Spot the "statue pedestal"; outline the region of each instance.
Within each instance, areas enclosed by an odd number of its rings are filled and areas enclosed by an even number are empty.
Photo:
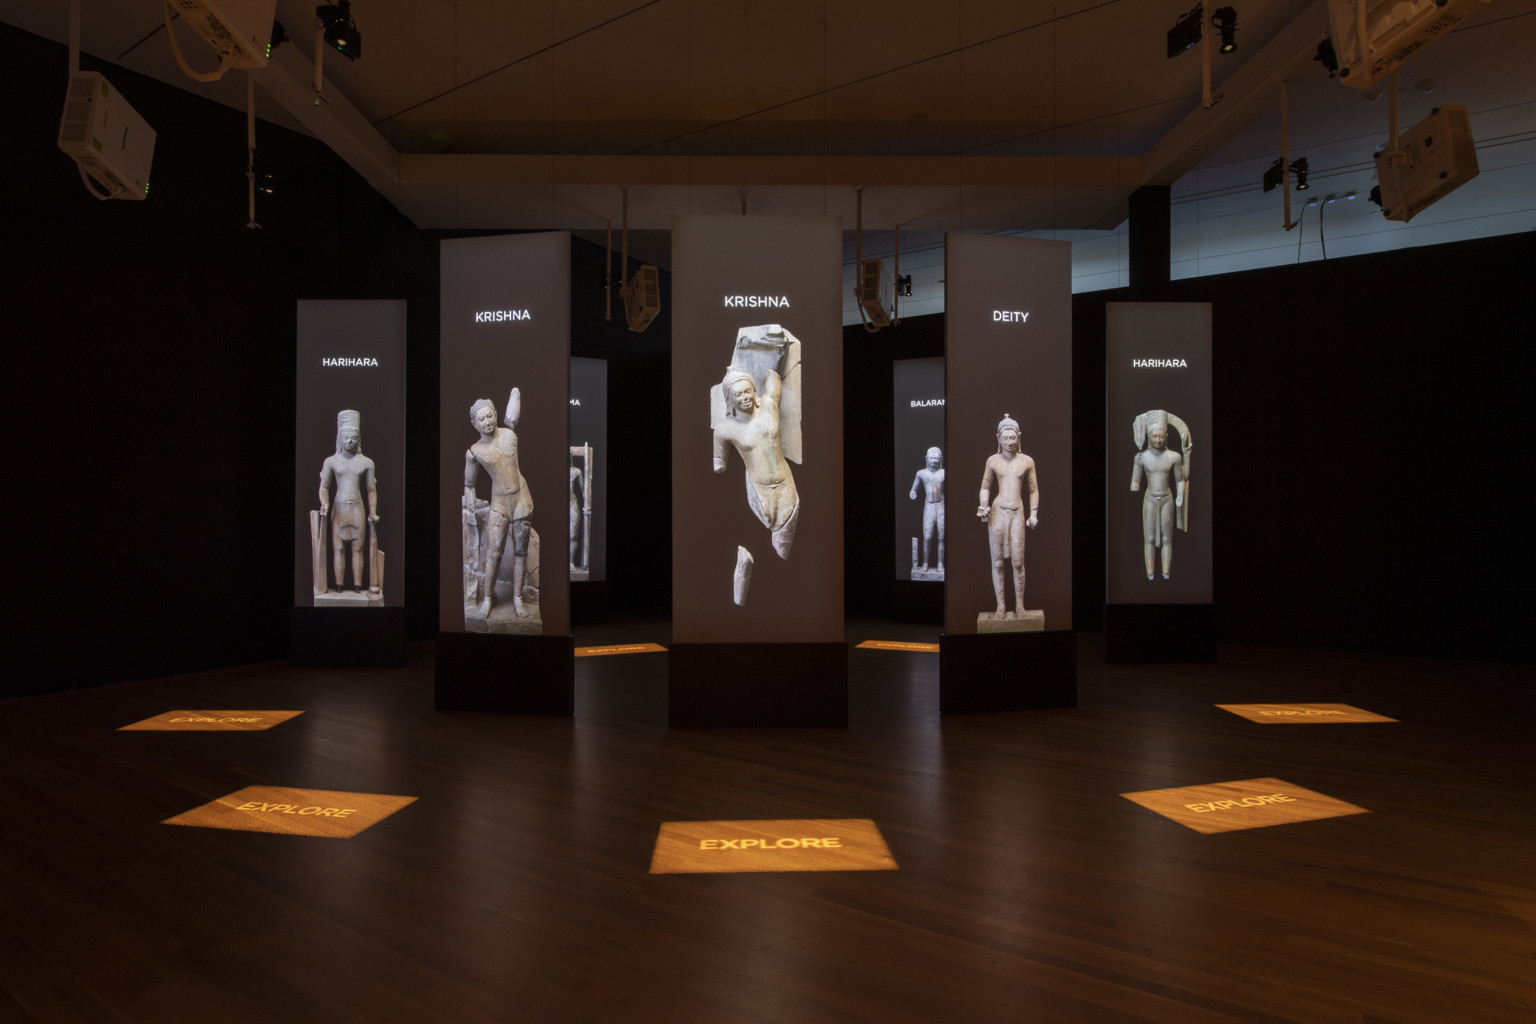
[[[1040,632],[1044,630],[1044,615],[1042,610],[1030,610],[1026,609],[1022,616],[1015,616],[1012,612],[1003,617],[998,617],[993,613],[982,613],[977,616],[977,633],[1001,633]]]
[[[571,717],[574,712],[574,638],[568,635],[536,636],[442,632],[437,635],[435,646],[434,681],[434,705],[437,710],[496,712]]]
[[[1105,604],[1104,612],[1105,662],[1112,663],[1153,662],[1216,662],[1216,616],[1213,604]]]
[[[1076,635],[1069,630],[1043,631],[1036,630],[985,634],[946,634],[940,636],[940,712],[946,714],[1076,707],[1077,700],[1076,677]]]
[[[711,728],[846,727],[848,719],[848,671],[849,649],[845,643],[683,643],[673,643],[669,648],[668,723],[670,728],[697,727]]]
[[[385,606],[382,593],[346,590],[344,591],[330,591],[314,595],[314,608],[379,608]]]
[[[944,567],[940,566],[924,570],[918,567],[912,567],[909,578],[913,581],[944,581]]]
[[[527,617],[518,617],[510,600],[503,603],[493,605],[487,619],[465,613],[465,631],[476,633],[531,635],[542,635],[543,627],[538,605],[524,603],[530,613]]]
[[[292,609],[290,621],[290,658],[295,665],[330,667],[397,667],[406,664],[408,629],[406,609],[402,606],[335,605],[319,606],[312,607],[297,606]]]

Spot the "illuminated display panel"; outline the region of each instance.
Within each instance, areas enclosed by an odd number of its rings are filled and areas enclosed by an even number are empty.
[[[1268,724],[1381,723],[1399,720],[1340,703],[1306,703],[1262,704],[1220,704],[1216,706],[1254,722]]]
[[[570,465],[583,475],[570,478],[577,507],[571,508],[572,534],[576,542],[568,562],[577,567],[571,574],[572,581],[598,581],[606,579],[606,558],[608,539],[606,528],[607,498],[607,464],[610,453],[607,436],[607,392],[608,364],[607,360],[573,357],[570,361],[570,396],[569,417]]]
[[[867,640],[855,645],[859,648],[882,650],[936,653],[940,650],[940,645],[936,643],[906,642],[877,640]]]
[[[438,479],[440,535],[440,628],[446,632],[565,634],[569,631],[568,570],[569,502],[562,497],[569,488],[569,234],[556,232],[444,240],[441,244],[440,439]],[[463,503],[468,451],[482,443],[491,447],[476,458],[476,526],[466,529]],[[484,398],[494,413],[494,435],[487,441],[472,422],[471,407]],[[529,554],[517,568],[519,524],[527,522],[526,549],[537,556],[538,576],[528,579]],[[500,565],[488,574],[484,564],[497,545],[494,512],[506,523]],[[511,389],[520,391],[515,441],[504,434]],[[524,486],[516,487],[506,451],[513,443]],[[481,614],[486,580],[494,582],[489,608]],[[516,613],[518,600],[529,614]],[[513,586],[521,571],[521,587]]]
[[[1211,305],[1207,303],[1111,303],[1107,304],[1106,542],[1106,595],[1110,604],[1209,604],[1213,601],[1214,450],[1212,379]],[[1151,433],[1161,426],[1167,439],[1161,453],[1156,448]],[[1147,546],[1151,546],[1151,570],[1147,569]]]
[[[1012,565],[1016,538],[1023,538],[1025,581],[1022,629],[1070,630],[1072,626],[1072,450],[1071,245],[1066,242],[949,232],[946,236],[946,460],[948,501],[945,629],[950,634],[1016,631],[1009,621],[989,622],[999,600],[993,573],[994,551],[1001,549],[1005,615],[1016,615]],[[1001,508],[998,486],[992,486],[987,519],[978,516],[980,491],[989,466],[1000,466],[1017,492],[1018,514]],[[992,462],[999,453],[999,425],[1006,415],[1018,424],[1018,450],[1033,463]],[[1028,472],[1032,467],[1038,498],[1037,526],[1029,528]]]
[[[898,870],[897,864],[875,823],[869,819],[805,819],[683,822],[663,822],[654,850],[650,874]]]
[[[333,838],[350,838],[415,801],[416,797],[252,785],[166,820],[167,824]]]
[[[1120,794],[1125,798],[1201,833],[1210,834],[1367,813],[1367,809],[1273,778],[1258,778],[1222,783]]]
[[[681,642],[839,642],[843,640],[842,343],[840,283],[842,236],[840,219],[700,216],[673,220],[672,475],[674,640]],[[751,415],[723,405],[723,375],[739,359],[752,364],[753,390],[761,403]],[[758,445],[753,482],[746,476],[741,446],[720,440],[721,473],[715,471],[717,437],[732,431],[755,431],[749,444]],[[776,404],[766,401],[767,369],[780,376],[782,392]],[[769,477],[792,479],[793,497]],[[784,544],[785,527],[792,527],[792,543]],[[766,438],[777,431],[776,449]]]
[[[294,519],[294,601],[296,607],[378,607],[404,605],[405,537],[405,382],[406,302],[393,300],[300,300],[297,305]],[[376,568],[381,569],[378,594],[352,590],[354,536],[367,583]],[[340,452],[342,420],[359,431],[360,451],[355,454]],[[367,463],[371,462],[379,522],[368,524]],[[344,556],[345,589],[338,590],[333,569],[339,532]],[[326,482],[332,504],[328,516],[320,517],[322,474],[329,465]]]
[[[893,421],[892,452],[894,463],[895,579],[942,583],[941,539],[950,503],[947,499],[948,474],[944,467],[945,443],[945,394],[944,359],[938,357],[893,361]],[[928,454],[931,449],[939,449],[938,470],[930,469]],[[971,499],[966,496],[958,507],[969,514]],[[937,495],[943,495],[943,502],[931,501]]]
[[[118,731],[263,731],[304,713],[303,711],[286,710],[175,710],[121,727]]]

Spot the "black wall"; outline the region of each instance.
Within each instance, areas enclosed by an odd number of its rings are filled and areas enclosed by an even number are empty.
[[[419,231],[317,141],[260,123],[257,144],[278,175],[280,194],[259,204],[260,231],[245,227],[244,115],[83,55],[82,67],[103,71],[159,133],[149,201],[94,201],[54,142],[67,74],[66,48],[0,24],[0,199],[4,293],[3,511],[5,656],[0,698],[285,657],[289,646],[295,301],[302,298],[403,298],[408,302],[407,604],[415,640],[436,630],[437,252],[441,233]],[[1090,631],[1101,623],[1103,507],[1103,303],[1117,298],[1214,302],[1221,494],[1217,498],[1217,594],[1222,640],[1527,660],[1533,563],[1524,518],[1536,235],[1528,234],[1175,283],[1155,296],[1103,291],[1074,298],[1075,622]],[[641,335],[602,319],[602,247],[573,244],[573,354],[610,360],[610,610],[670,605],[669,282],[663,273],[663,314]],[[846,600],[850,615],[889,613],[890,360],[942,354],[942,317],[925,317],[872,336],[855,327],[845,334]]]
[[[1525,420],[1533,379],[1532,322],[1536,312],[1536,232],[1175,282],[1150,294],[1121,289],[1074,297],[1074,616],[1079,630],[1101,630],[1104,593],[1104,338],[1106,302],[1135,300],[1212,302],[1216,415],[1222,440],[1214,469],[1216,600],[1221,641],[1528,661],[1533,569],[1525,466],[1531,445]],[[929,316],[868,336],[859,326],[845,330],[847,444],[874,450],[890,430],[889,399],[879,382],[889,380],[889,360],[942,352],[942,316]],[[873,571],[890,545],[888,460],[850,458],[847,590],[850,614],[889,614],[889,573]]]

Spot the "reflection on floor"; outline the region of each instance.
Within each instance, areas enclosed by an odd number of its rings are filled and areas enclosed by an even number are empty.
[[[666,730],[666,655],[578,660],[575,719],[434,712],[431,644],[414,644],[405,669],[336,671],[269,664],[0,703],[0,811],[7,828],[0,850],[0,1021],[315,1022],[694,1021],[1252,1022],[1389,1020],[1401,1024],[1526,1024],[1536,1003],[1536,907],[1529,667],[1223,647],[1218,664],[1185,666],[1104,665],[1099,637],[1080,637],[1078,709],[938,718],[937,657],[852,647],[848,729]],[[901,870],[651,875],[649,863],[662,822],[856,818],[874,821]],[[409,807],[345,842],[160,824],[192,807],[256,785],[418,797]],[[1235,779],[1284,780],[1372,812],[1203,836],[1118,795]],[[1398,725],[1344,729],[1257,729],[1216,704],[1342,701],[1399,720]],[[306,713],[269,732],[181,734],[117,730],[170,708],[304,708]],[[671,641],[665,623],[637,622],[578,631],[583,646]],[[938,628],[854,622],[847,637],[931,644]]]

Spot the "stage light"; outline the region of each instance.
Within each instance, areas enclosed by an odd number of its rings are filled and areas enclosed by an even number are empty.
[[[251,155],[250,174],[256,190],[265,194],[272,195],[276,192],[275,176],[272,172],[271,166],[262,158],[258,151],[252,150]]]
[[[1295,187],[1297,191],[1307,190],[1309,187],[1307,180],[1308,172],[1308,159],[1304,157],[1293,161],[1290,165],[1290,172],[1296,176],[1297,182]]]
[[[1204,18],[1203,5],[1198,4],[1194,9],[1181,17],[1174,27],[1167,31],[1167,57],[1171,59],[1178,56],[1201,41],[1202,35],[1202,25]]]
[[[340,0],[335,4],[316,6],[316,14],[324,27],[324,41],[338,52],[351,59],[358,59],[361,55],[361,36],[352,17],[350,0]]]
[[[272,52],[278,48],[282,43],[290,41],[280,21],[274,20],[272,31],[269,41],[266,48],[266,55],[269,60]]]
[[[910,297],[912,294],[912,275],[905,275],[897,277],[897,294],[903,297]]]
[[[1234,7],[1218,7],[1212,12],[1211,21],[1212,26],[1219,31],[1221,38],[1220,53],[1227,54],[1235,51],[1236,47],[1234,36],[1237,29],[1237,18]]]

